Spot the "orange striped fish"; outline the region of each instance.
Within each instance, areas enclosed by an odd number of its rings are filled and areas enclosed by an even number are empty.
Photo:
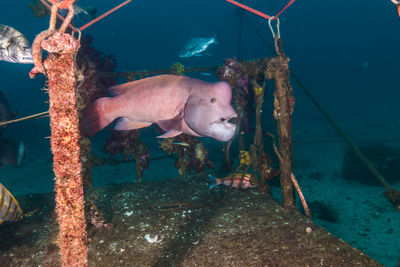
[[[230,174],[223,178],[217,178],[209,174],[209,178],[211,181],[210,189],[215,187],[221,184],[228,186],[232,183],[232,174]],[[246,188],[253,187],[255,186],[250,183],[251,174],[247,173],[246,173],[243,179],[241,186],[241,188]],[[242,179],[242,173],[237,173],[234,175],[232,187],[239,187],[240,183]]]
[[[0,224],[5,221],[16,221],[22,217],[23,211],[19,205],[18,201],[14,198],[12,194],[0,183]]]

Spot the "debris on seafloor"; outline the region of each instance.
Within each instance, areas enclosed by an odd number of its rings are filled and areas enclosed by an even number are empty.
[[[139,266],[320,266],[321,262],[327,266],[382,266],[358,250],[322,229],[303,215],[283,208],[278,202],[254,189],[244,190],[225,198],[225,190],[209,190],[207,174],[196,174],[183,180],[179,179],[160,182],[144,182],[94,188],[99,198],[96,204],[104,213],[104,217],[116,226],[106,231],[95,231],[88,236],[89,248],[89,266],[103,267],[114,266],[130,266],[134,263]],[[57,264],[51,265],[43,263],[57,262],[58,254],[51,237],[55,232],[51,218],[54,203],[50,194],[32,194],[25,197],[19,197],[20,204],[27,210],[38,209],[33,215],[18,222],[3,224],[0,229],[0,262],[5,266],[60,266]],[[184,202],[192,205],[179,205],[172,209],[152,209],[155,203],[182,203]]]

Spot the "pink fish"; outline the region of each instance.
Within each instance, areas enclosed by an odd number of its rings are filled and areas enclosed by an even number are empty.
[[[232,183],[232,174],[229,174],[229,175],[223,178],[217,178],[211,175],[209,175],[209,179],[211,180],[212,184],[210,185],[210,189],[215,187],[221,184],[228,186]],[[244,177],[241,186],[241,188],[245,188],[254,187],[250,182],[251,174],[247,173]],[[232,187],[239,187],[240,183],[242,179],[242,173],[238,173],[234,175]]]
[[[166,132],[159,138],[167,138],[176,136],[184,133],[195,136],[208,136],[220,141],[229,141],[235,135],[236,125],[229,120],[236,117],[236,113],[230,103],[232,95],[231,87],[225,82],[210,83],[189,77],[172,75],[160,75],[115,86],[108,89],[115,96],[100,98],[83,110],[83,125],[87,134],[91,136],[104,128],[116,119],[118,120],[114,128],[118,130],[129,130],[147,127],[154,123],[158,124]]]

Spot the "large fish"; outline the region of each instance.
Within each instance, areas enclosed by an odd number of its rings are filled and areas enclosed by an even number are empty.
[[[11,109],[9,104],[3,93],[0,90],[0,120],[1,122],[11,120],[15,118],[15,113],[11,112]],[[0,128],[0,132],[2,128],[2,126],[1,125]]]
[[[190,39],[185,43],[184,47],[180,50],[179,55],[179,57],[184,58],[195,56],[201,56],[203,52],[207,50],[210,45],[214,44],[218,44],[218,43],[215,36],[211,38],[203,38],[199,37]]]
[[[392,3],[396,5],[396,9],[399,17],[400,17],[400,0],[391,0]]]
[[[165,132],[160,138],[173,137],[183,133],[195,136],[208,136],[220,141],[228,141],[235,135],[236,125],[229,120],[236,117],[236,113],[230,103],[232,95],[232,90],[228,83],[224,82],[209,83],[196,79],[182,76],[170,75],[160,75],[111,87],[110,92],[116,97],[107,97],[98,99],[94,104],[88,106],[83,112],[83,125],[87,134],[92,135],[101,130],[116,119],[120,118],[115,126],[115,130],[126,130],[137,129],[149,126],[153,123],[157,123]]]
[[[0,139],[0,164],[1,166],[5,164],[10,165],[16,167],[20,167],[21,163],[25,156],[25,147],[23,142],[18,141],[9,139],[1,138]]]
[[[23,143],[18,141],[8,139],[0,138],[0,166],[5,164],[14,166],[19,167],[24,157],[25,153],[25,147]],[[15,112],[11,112],[11,109],[9,104],[3,93],[0,90],[0,122],[7,121],[11,120],[15,118]],[[0,134],[1,130],[6,126],[0,126]]]
[[[0,224],[4,221],[15,221],[21,218],[23,214],[23,212],[18,202],[8,190],[0,183]]]
[[[0,60],[16,63],[20,63],[29,64],[33,63],[32,59],[31,48],[28,42],[24,36],[20,32],[15,29],[11,27],[6,25],[0,24]]]

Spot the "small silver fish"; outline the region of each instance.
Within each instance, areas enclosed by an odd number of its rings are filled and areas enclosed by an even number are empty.
[[[187,143],[182,141],[173,141],[172,144],[178,145],[186,147],[187,147],[191,146]]]
[[[0,206],[0,224],[4,221],[15,221],[21,218],[23,214],[23,212],[18,202],[6,188],[0,183],[0,201],[1,199]]]
[[[97,18],[96,17],[97,8],[95,7],[87,7],[81,6],[75,3],[73,4],[74,8],[74,13],[79,19],[81,14],[85,14],[87,16],[91,19]],[[59,11],[62,16],[66,16],[68,12],[68,10],[66,9],[63,9]]]
[[[78,4],[74,4],[75,14],[79,16],[79,15],[83,13],[84,14],[88,16],[89,18],[94,19],[96,16],[97,8],[93,7],[87,7],[79,6]]]
[[[211,74],[206,72],[202,72],[199,74],[206,76],[211,76]]]
[[[28,42],[24,36],[20,32],[15,29],[11,27],[6,25],[0,24],[0,60],[14,63],[18,63],[31,64],[33,63],[32,59],[31,48]]]
[[[201,52],[202,53],[207,50],[210,45],[214,44],[218,44],[218,40],[217,42],[215,35],[214,37],[208,38],[204,38],[198,37],[190,39],[185,43],[184,48],[180,50],[179,55],[179,57],[184,58],[195,56],[201,56]]]

